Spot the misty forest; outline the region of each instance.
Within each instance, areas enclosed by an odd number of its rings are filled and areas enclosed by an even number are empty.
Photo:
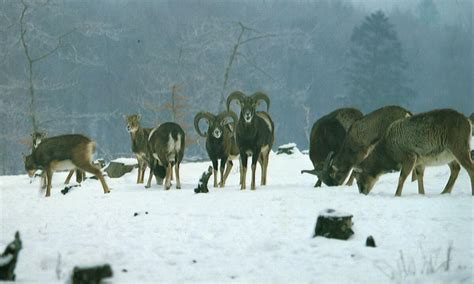
[[[436,108],[453,108],[469,116],[474,111],[472,1],[420,0],[405,2],[385,8],[360,1],[271,1],[188,1],[0,0],[0,175],[24,173],[21,155],[31,151],[30,133],[41,130],[51,136],[68,133],[83,133],[98,142],[97,156],[108,160],[119,157],[133,157],[123,115],[141,113],[143,126],[152,127],[167,121],[175,121],[183,127],[187,135],[185,158],[190,159],[207,158],[203,139],[196,135],[191,122],[198,111],[218,112],[224,110],[226,97],[237,89],[249,95],[261,90],[271,98],[270,112],[275,122],[275,146],[290,142],[296,142],[300,149],[307,149],[311,127],[315,120],[335,109],[346,106],[355,107],[366,113],[385,105],[400,105],[415,113]]]

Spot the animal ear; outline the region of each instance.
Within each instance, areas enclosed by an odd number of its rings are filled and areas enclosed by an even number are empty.
[[[142,114],[138,114],[137,116],[137,120],[140,121],[142,116],[140,115]]]

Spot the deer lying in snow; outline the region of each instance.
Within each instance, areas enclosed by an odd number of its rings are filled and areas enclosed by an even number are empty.
[[[46,197],[50,196],[51,192],[52,176],[54,171],[63,170],[72,170],[79,169],[90,173],[96,176],[100,181],[103,187],[104,193],[109,193],[109,189],[100,170],[92,164],[92,156],[95,151],[96,145],[94,141],[82,135],[76,134],[64,135],[47,138],[40,143],[37,148],[33,149],[32,153],[24,158],[25,168],[29,176],[32,177],[37,169],[42,169],[46,174],[47,184]]]
[[[395,171],[401,171],[395,196],[401,196],[404,183],[410,172],[414,169],[417,175],[419,193],[424,195],[423,174],[426,166],[449,164],[451,172],[449,179],[442,193],[451,193],[452,189],[460,170],[460,165],[466,169],[470,178],[472,195],[474,195],[474,163],[470,156],[471,123],[464,115],[456,111],[448,109],[441,109],[419,114],[403,119],[398,120],[392,123],[369,156],[358,166],[354,169],[360,193],[366,194],[370,192],[378,178],[385,173]]]

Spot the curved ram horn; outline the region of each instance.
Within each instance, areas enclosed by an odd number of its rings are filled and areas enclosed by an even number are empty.
[[[312,170],[303,170],[302,169],[301,174],[306,173],[318,176],[319,178],[322,174],[322,169],[321,165],[319,165]]]
[[[261,92],[257,92],[253,94],[252,97],[255,102],[257,102],[261,100],[265,101],[265,102],[267,106],[267,112],[268,112],[270,105],[270,100],[268,96],[265,93]]]
[[[199,127],[199,123],[201,119],[207,119],[208,123],[215,120],[215,116],[209,112],[200,112],[198,113],[197,113],[194,119],[194,125],[195,129],[199,136],[203,137],[207,137],[207,132],[206,134],[202,133]]]
[[[222,112],[217,116],[217,120],[220,124],[225,118],[229,117],[233,119],[232,120],[233,129],[235,129],[238,119],[237,115],[232,111],[225,111],[223,112]]]
[[[242,92],[240,91],[234,91],[228,96],[227,100],[227,104],[226,104],[228,112],[230,109],[230,105],[233,100],[238,100],[239,102],[243,101],[241,100],[247,96]]]

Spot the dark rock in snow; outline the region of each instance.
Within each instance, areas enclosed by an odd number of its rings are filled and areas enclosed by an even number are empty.
[[[369,247],[376,247],[375,241],[373,237],[372,236],[368,236],[366,242],[366,246]]]
[[[16,277],[14,272],[18,258],[19,251],[22,249],[22,244],[18,230],[15,234],[15,239],[9,244],[7,246],[4,252],[0,256],[0,280],[7,280],[14,281]]]
[[[296,144],[294,143],[290,143],[288,144],[287,144],[279,146],[276,154],[278,155],[282,154],[286,154],[290,155],[294,153],[294,148],[295,150]]]
[[[352,220],[353,215],[347,213],[339,212],[333,209],[325,209],[319,213],[319,214],[315,228],[315,233],[313,237],[322,236],[328,238],[333,238],[343,240],[347,240],[350,236],[354,234],[352,227],[353,223]]]
[[[110,178],[117,178],[121,177],[125,174],[130,172],[138,165],[130,165],[119,162],[117,162],[111,161],[105,170]]]
[[[72,282],[74,284],[84,284],[99,283],[105,278],[112,277],[113,273],[110,265],[106,264],[105,265],[85,268],[74,267],[73,271]]]

